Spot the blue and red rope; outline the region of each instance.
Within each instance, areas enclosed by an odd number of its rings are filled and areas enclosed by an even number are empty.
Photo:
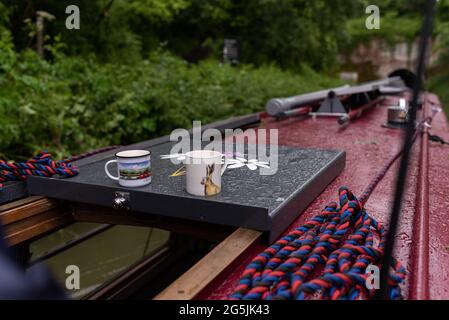
[[[256,257],[246,268],[235,290],[230,299],[266,300],[281,299],[367,299],[373,296],[374,291],[367,288],[366,283],[368,275],[366,271],[369,265],[379,265],[385,242],[386,233],[384,227],[368,214],[361,203],[345,186],[339,189],[339,204],[332,202],[323,211],[304,224],[283,237]],[[405,277],[405,270],[399,263],[395,261],[390,279],[390,299],[397,299],[401,297],[401,293],[399,285]],[[379,241],[374,241],[377,236]]]
[[[77,175],[79,172],[78,168],[72,165],[72,162],[103,152],[117,148],[117,146],[111,146],[98,149],[65,159],[58,161],[53,161],[50,153],[46,152],[41,152],[26,162],[9,162],[0,160],[0,191],[2,187],[1,182],[16,181],[21,181],[26,180],[28,176],[34,176],[51,177],[55,175],[65,178]]]

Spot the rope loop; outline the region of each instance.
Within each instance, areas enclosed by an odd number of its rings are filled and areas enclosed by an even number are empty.
[[[75,166],[72,165],[72,162],[78,160],[103,152],[117,148],[119,146],[110,146],[98,149],[58,161],[54,161],[50,153],[43,151],[39,153],[27,161],[25,162],[8,162],[0,159],[0,192],[2,187],[1,182],[14,181],[21,181],[26,180],[28,176],[33,176],[50,177],[57,175],[63,178],[67,178],[75,176],[79,173],[79,169]]]
[[[371,264],[379,267],[385,243],[386,233],[384,227],[369,215],[362,204],[347,187],[340,187],[339,192],[339,205],[333,201],[327,205],[322,212],[280,239],[254,258],[244,271],[240,280],[230,298],[234,300],[309,299],[367,299],[373,297],[375,289],[369,289],[366,283],[369,276],[367,269]],[[402,297],[399,285],[405,278],[405,269],[395,260],[392,265],[392,270],[389,283],[390,299],[398,299]]]
[[[0,160],[0,182],[7,181],[16,181],[25,180],[29,176],[37,176],[50,177],[54,175],[58,175],[65,178],[74,176],[78,174],[79,170],[68,161],[63,160],[61,161],[53,161],[50,154],[44,151],[38,154],[26,162],[8,162]]]

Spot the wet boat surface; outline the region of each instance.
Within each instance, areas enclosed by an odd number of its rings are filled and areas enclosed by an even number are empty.
[[[368,111],[345,127],[340,126],[335,118],[325,117],[316,117],[289,118],[279,121],[269,118],[261,122],[258,128],[279,129],[279,145],[316,148],[341,149],[346,151],[346,166],[342,173],[302,212],[298,212],[298,217],[283,234],[301,225],[324,208],[327,203],[338,200],[338,187],[345,185],[356,195],[360,196],[370,181],[401,148],[403,140],[402,130],[383,127],[387,119],[387,108],[380,106]],[[429,230],[429,243],[418,243],[420,230],[416,225],[419,191],[423,187],[419,185],[419,171],[425,166],[420,159],[421,149],[421,138],[414,143],[408,177],[408,181],[403,200],[401,218],[396,238],[395,257],[407,268],[407,278],[401,286],[404,298],[415,298],[424,289],[422,282],[429,287],[429,299],[449,299],[449,293],[449,229],[446,215],[449,202],[447,194],[449,178],[449,151],[446,145],[428,142],[429,164],[428,186],[429,190],[429,208],[427,215]],[[261,236],[233,263],[233,267],[224,271],[205,289],[197,295],[195,299],[226,299],[233,291],[245,267],[255,256],[267,247]],[[397,161],[375,190],[365,206],[370,215],[380,222],[385,224],[389,216],[394,195],[395,181],[398,165]],[[446,137],[449,131],[448,123],[443,111],[435,115],[430,133]],[[422,108],[430,112],[430,108],[439,107],[440,103],[436,96],[428,94]],[[413,269],[419,259],[428,264],[429,272],[419,274]],[[428,248],[430,257],[422,256]],[[418,117],[423,118],[423,110]]]

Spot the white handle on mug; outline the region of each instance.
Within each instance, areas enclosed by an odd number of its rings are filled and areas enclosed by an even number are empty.
[[[111,175],[109,171],[108,170],[108,165],[112,163],[117,163],[117,160],[111,160],[107,162],[106,163],[104,168],[106,173],[108,177],[114,180],[119,180],[119,177],[118,177]]]
[[[226,157],[224,157],[224,162],[221,169],[221,176],[223,175],[228,165],[228,162]]]

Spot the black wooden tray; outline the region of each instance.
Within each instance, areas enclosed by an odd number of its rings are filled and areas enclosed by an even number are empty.
[[[254,113],[246,115],[234,117],[227,119],[218,121],[202,126],[202,132],[208,129],[214,128],[223,133],[225,129],[243,128],[248,125],[259,122],[260,118],[259,113]],[[149,148],[155,145],[170,141],[170,135],[160,137],[140,142],[131,145],[120,147],[112,151],[106,151],[87,158],[75,161],[74,164],[78,165],[84,165],[85,163],[89,163],[99,159],[104,159],[114,154],[118,151],[129,149],[142,149]],[[15,200],[28,196],[28,192],[25,181],[15,181],[13,182],[7,182],[3,183],[3,187],[0,191],[0,204],[6,203]],[[187,131],[192,134],[192,128]]]
[[[152,164],[152,184],[137,188],[127,188],[119,186],[117,182],[109,179],[103,169],[105,162],[112,158],[102,159],[80,166],[80,175],[68,179],[33,177],[28,178],[28,190],[30,194],[45,196],[77,202],[93,204],[111,207],[113,199],[117,191],[125,192],[129,195],[130,209],[137,212],[154,214],[255,229],[269,232],[269,243],[275,240],[279,235],[343,169],[345,165],[345,152],[336,150],[305,149],[288,147],[279,147],[279,169],[275,175],[267,176],[260,175],[258,170],[252,171],[245,167],[227,170],[222,178],[222,193],[212,197],[198,197],[188,194],[185,190],[185,176],[169,177],[179,167],[166,160],[159,159],[161,154],[168,154],[173,143],[162,143],[150,148]]]

